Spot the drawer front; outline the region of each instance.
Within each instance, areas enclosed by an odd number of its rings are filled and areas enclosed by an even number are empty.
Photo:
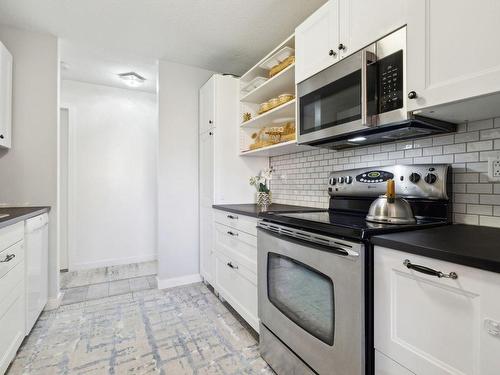
[[[216,252],[216,272],[215,270],[217,290],[236,311],[258,332],[258,316],[257,285],[247,278],[248,274],[244,274],[241,269],[235,261],[221,253]],[[230,263],[235,267],[240,268],[231,268],[226,264]]]
[[[221,224],[226,225],[244,232],[257,237],[257,218],[241,215],[219,210],[215,210],[215,221]]]
[[[374,288],[375,348],[408,369],[418,374],[434,375],[457,374],[480,375],[492,375],[497,373],[494,369],[500,368],[500,357],[496,353],[500,353],[500,331],[496,332],[493,327],[495,323],[500,324],[500,300],[497,295],[500,288],[500,275],[495,273],[380,247],[374,247]],[[407,258],[414,265],[421,265],[447,274],[453,271],[458,275],[458,279],[440,278],[406,268],[404,263]]]
[[[215,231],[215,249],[224,253],[248,269],[255,274],[257,273],[257,238],[239,230],[217,223],[216,222]]]
[[[0,252],[0,279],[3,277],[12,269],[17,265],[24,260],[24,240],[16,243],[8,248]]]
[[[24,261],[21,261],[3,277],[0,280],[0,318],[9,308],[13,301],[19,297],[19,295],[15,294],[17,290],[17,286],[24,282],[25,276],[25,265]]]
[[[12,302],[8,310],[0,318],[0,374],[4,373],[15,356],[17,351],[20,346],[25,335],[24,322],[25,324],[25,308],[24,287],[24,283],[20,283],[13,292],[19,297]]]
[[[416,374],[406,369],[388,357],[376,350],[375,351],[375,375],[414,375]]]
[[[10,247],[24,238],[24,222],[20,222],[0,229],[0,252]]]

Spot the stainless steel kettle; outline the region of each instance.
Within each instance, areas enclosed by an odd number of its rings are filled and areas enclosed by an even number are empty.
[[[390,224],[412,224],[416,223],[411,206],[405,199],[396,197],[395,192],[395,182],[392,180],[387,180],[387,190],[386,195],[383,195],[378,198],[371,204],[366,220],[370,222]]]

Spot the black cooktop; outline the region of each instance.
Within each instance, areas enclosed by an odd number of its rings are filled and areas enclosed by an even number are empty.
[[[313,231],[319,233],[339,236],[354,239],[364,240],[376,234],[391,233],[432,227],[447,224],[447,220],[439,218],[432,218],[417,217],[417,222],[414,224],[401,225],[372,223],[365,220],[366,213],[356,213],[328,210],[317,212],[276,213],[262,213],[261,218],[265,220],[301,229]]]

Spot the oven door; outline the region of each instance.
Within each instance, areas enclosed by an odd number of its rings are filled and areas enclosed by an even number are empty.
[[[319,374],[340,375],[364,375],[365,367],[364,311],[364,245],[304,232],[260,221],[258,235],[258,281],[259,315],[261,323],[313,370]]]
[[[375,98],[367,92],[368,66],[376,60],[375,53],[375,44],[346,58],[297,85],[298,108],[298,144],[313,144],[319,141],[363,130],[373,125],[368,114],[370,103]]]

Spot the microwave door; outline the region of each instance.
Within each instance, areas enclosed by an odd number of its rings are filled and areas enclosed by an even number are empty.
[[[370,103],[375,99],[366,97],[373,91],[366,88],[369,81],[367,65],[372,64],[375,58],[373,46],[348,57],[301,83],[297,86],[298,98],[298,135],[299,144],[312,144],[319,143],[326,139],[340,136],[365,129],[374,124],[369,113]]]

